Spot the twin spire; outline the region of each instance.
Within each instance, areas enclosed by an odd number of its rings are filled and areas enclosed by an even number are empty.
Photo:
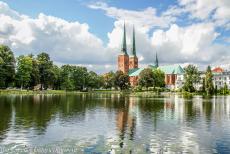
[[[123,35],[122,48],[121,50],[122,54],[127,55],[128,55],[127,52],[126,36],[126,31],[125,22],[124,24],[124,31]],[[136,56],[136,52],[135,37],[135,29],[133,25],[133,36],[132,41],[131,56],[137,57]]]

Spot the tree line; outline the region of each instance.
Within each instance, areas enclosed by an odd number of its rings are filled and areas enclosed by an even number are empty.
[[[68,65],[64,65],[60,67],[54,64],[50,57],[47,53],[43,52],[35,56],[31,54],[27,55],[22,55],[16,58],[15,58],[13,53],[9,47],[4,45],[0,45],[0,88],[4,89],[8,87],[15,87],[23,89],[33,89],[39,85],[38,89],[46,89],[61,90],[59,89],[68,90],[82,90],[90,88],[98,88],[103,86],[103,77],[99,75],[92,71],[88,71],[86,67]]]
[[[42,89],[65,90],[78,90],[82,91],[92,89],[97,89],[102,88],[107,89],[111,89],[113,88],[123,90],[130,88],[129,76],[121,71],[114,72],[110,72],[100,75],[92,71],[88,71],[86,67],[70,65],[64,65],[60,67],[54,64],[50,57],[47,53],[43,52],[35,56],[31,54],[27,55],[22,55],[16,58],[15,57],[13,52],[9,47],[4,45],[0,45],[0,88],[3,89],[10,87],[14,87],[22,89],[37,89],[44,90]],[[142,87],[164,86],[164,73],[158,70],[154,71],[151,69],[144,69],[140,74],[138,85]]]

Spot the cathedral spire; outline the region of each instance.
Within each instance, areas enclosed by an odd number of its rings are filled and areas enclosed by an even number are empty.
[[[135,28],[133,25],[133,32],[132,45],[132,50],[131,48],[132,52],[131,50],[131,56],[137,57],[136,56],[136,50],[135,37]]]
[[[124,25],[124,30],[123,35],[122,48],[121,50],[122,54],[127,55],[127,51],[126,38],[126,31],[125,22]]]
[[[156,55],[155,59],[156,57],[155,62],[155,66],[158,67],[159,67],[158,58],[157,53],[156,51]]]

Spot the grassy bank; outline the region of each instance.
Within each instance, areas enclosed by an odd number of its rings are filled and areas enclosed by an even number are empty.
[[[34,91],[32,90],[15,90],[9,89],[11,90],[0,90],[0,95],[8,95],[12,94],[19,95],[31,95],[48,94],[73,94],[90,93],[105,93],[125,94],[129,94],[137,96],[143,96],[151,94],[157,95],[161,94],[166,95],[177,94],[181,95],[185,97],[192,97],[196,95],[207,96],[206,93],[198,92],[192,92],[194,93],[187,92],[169,91],[148,90],[136,91],[128,90],[124,91],[114,90],[95,90],[86,92],[76,91],[55,90]],[[224,94],[215,94],[218,95],[224,95]],[[225,95],[229,95],[230,94],[226,94]]]
[[[0,90],[0,95],[16,94],[23,95],[27,95],[42,94],[64,94],[67,92],[63,90],[49,90],[41,91],[25,90]]]
[[[30,95],[45,94],[70,94],[91,93],[122,93],[121,91],[109,90],[98,90],[85,92],[77,91],[73,91],[57,90],[47,90],[41,91],[37,90],[39,91],[27,90],[0,90],[0,95],[8,95],[12,94],[19,95]]]

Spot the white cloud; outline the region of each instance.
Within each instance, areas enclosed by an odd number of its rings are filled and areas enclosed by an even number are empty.
[[[81,63],[93,64],[98,63],[104,63],[110,61],[108,58],[110,53],[103,45],[102,40],[97,37],[89,32],[89,26],[84,23],[82,24],[78,22],[69,22],[65,20],[51,16],[40,13],[37,18],[31,18],[24,15],[21,15],[15,11],[9,8],[6,3],[0,2],[0,6],[1,10],[0,17],[1,24],[0,25],[0,43],[8,45],[16,52],[16,55],[24,54],[33,53],[35,54],[39,52],[44,51],[48,52],[55,61],[63,63],[72,63],[76,64]]]
[[[136,25],[138,25],[141,31],[147,31],[151,28],[156,27],[168,27],[170,24],[171,23],[175,21],[175,18],[172,16],[168,14],[164,15],[157,15],[157,12],[156,8],[150,7],[147,8],[142,10],[132,10],[120,9],[115,7],[111,7],[106,4],[106,3],[101,2],[97,2],[89,5],[88,6],[89,8],[94,9],[101,10],[105,11],[107,16],[114,18],[117,20],[123,20],[121,21],[131,22]]]
[[[230,1],[228,0],[178,0],[180,7],[175,10],[179,10],[183,9],[185,13],[186,12],[190,13],[190,17],[202,20],[208,20],[213,22],[216,23],[216,26],[224,26],[224,25],[229,23],[230,21]]]
[[[228,5],[223,6],[218,3],[218,7],[211,5],[202,12],[203,2],[196,2],[200,0],[180,0],[180,6],[172,6],[160,15],[157,15],[157,10],[151,7],[141,10],[127,10],[109,6],[105,3],[98,3],[89,5],[90,8],[105,11],[106,15],[115,19],[114,26],[111,32],[108,32],[108,44],[104,45],[103,41],[93,34],[89,32],[89,27],[87,23],[71,22],[55,17],[40,13],[37,18],[32,18],[10,9],[6,3],[0,2],[0,42],[10,46],[16,55],[32,53],[36,54],[42,51],[48,52],[56,64],[63,64],[67,63],[87,66],[91,70],[99,72],[106,72],[112,70],[116,70],[116,60],[121,47],[121,42],[123,31],[123,26],[124,20],[126,21],[128,49],[130,49],[133,24],[135,25],[136,33],[136,42],[137,54],[141,62],[141,66],[146,66],[146,64],[153,63],[155,58],[155,52],[157,51],[159,55],[160,63],[194,63],[205,64],[227,62],[230,58],[228,51],[229,46],[221,44],[215,43],[216,38],[220,35],[215,29],[217,23],[226,27],[230,27],[227,23],[228,15],[224,10]],[[182,27],[175,23],[176,17],[188,11],[195,17],[200,19],[211,18],[213,20],[205,20],[202,22]],[[226,14],[223,19],[220,18],[221,14]],[[212,14],[213,7],[217,11]],[[219,0],[222,2],[228,2],[224,0]],[[194,5],[198,5],[196,8]],[[203,15],[199,16],[200,13]]]
[[[212,63],[222,58],[220,55],[224,56],[228,55],[227,51],[227,47],[213,43],[218,35],[215,31],[213,24],[209,23],[203,23],[199,24],[195,24],[190,26],[184,27],[180,27],[175,24],[170,27],[168,31],[159,30],[154,32],[152,38],[151,38],[153,46],[157,49],[163,62],[191,62],[189,63],[195,62],[201,64]]]

